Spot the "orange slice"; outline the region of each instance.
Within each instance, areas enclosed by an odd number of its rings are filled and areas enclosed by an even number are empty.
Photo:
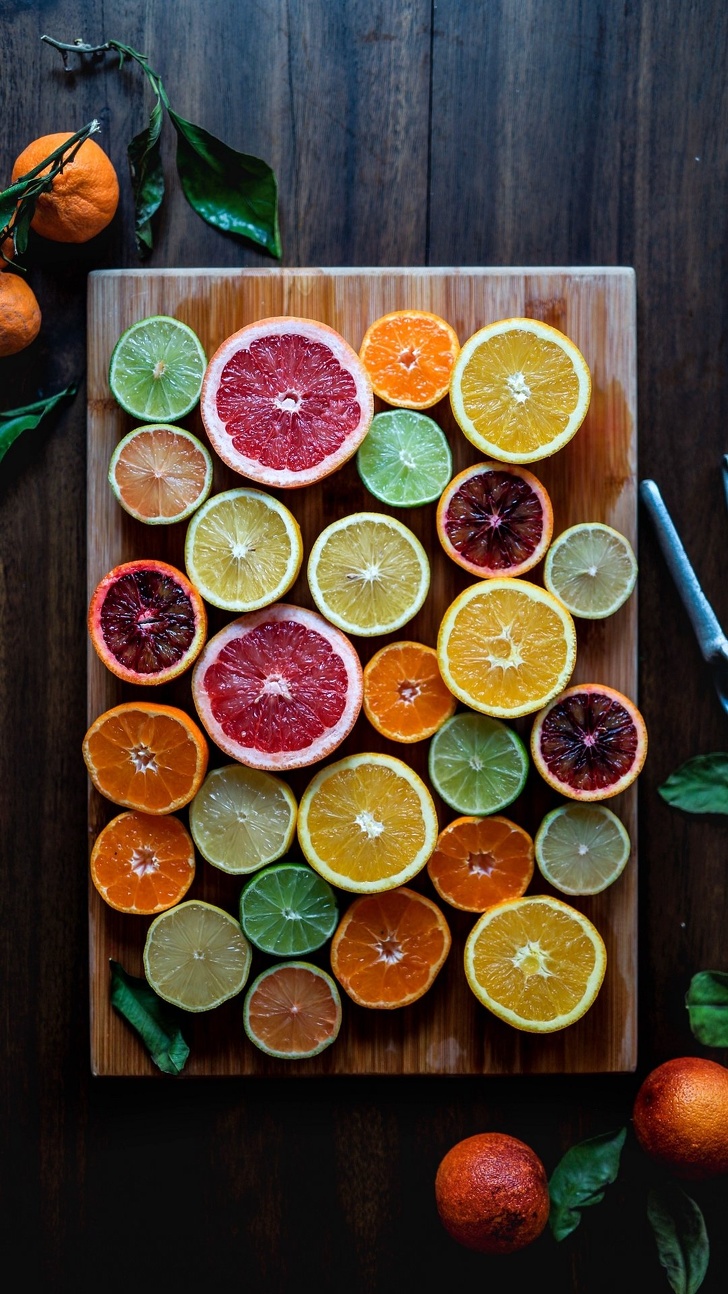
[[[331,962],[334,974],[346,993],[360,1006],[382,1009],[394,1009],[408,1005],[421,997],[430,988],[447,957],[451,944],[449,927],[440,909],[429,899],[403,886],[382,895],[368,895],[355,900],[342,919],[332,941]]]
[[[208,764],[208,747],[202,732],[182,710],[166,705],[138,701],[121,704],[101,714],[88,729],[83,744],[83,756],[93,784],[100,793],[117,804],[149,814],[166,814],[181,808],[190,802],[202,784]]]
[[[117,500],[130,515],[147,524],[167,524],[187,518],[206,498],[212,486],[212,460],[208,450],[195,436],[182,428],[165,424],[138,427],[127,434],[118,444],[110,461],[108,479]]]
[[[371,380],[375,394],[390,404],[403,408],[419,410],[431,407],[447,393],[454,364],[459,351],[459,342],[455,331],[445,320],[430,312],[419,310],[397,310],[375,320],[367,330],[360,348],[360,358]]]
[[[191,885],[195,872],[194,849],[193,843],[183,824],[174,816],[155,816],[134,812],[125,812],[113,819],[98,836],[91,855],[90,865],[92,882],[102,898],[112,907],[121,912],[148,915],[164,911],[179,903]]]
[[[403,641],[388,644],[375,653],[364,669],[363,678],[364,693],[363,706],[366,716],[377,731],[391,740],[410,743],[432,736],[455,711],[457,702],[440,676],[436,650],[417,642]]]
[[[647,730],[641,714],[631,700],[616,690],[603,684],[579,684],[568,689],[536,717],[532,733],[531,749],[537,769],[550,786],[571,799],[586,801],[596,801],[615,796],[632,784],[642,769],[647,754]]]
[[[529,834],[507,818],[500,816],[485,817],[462,817],[449,824],[439,835],[436,848],[427,865],[428,874],[440,897],[453,906],[466,911],[482,912],[500,901],[522,896],[532,878],[534,870],[534,843]]]

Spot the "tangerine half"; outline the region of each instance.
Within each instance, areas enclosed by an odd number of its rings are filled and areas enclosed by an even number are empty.
[[[375,394],[390,404],[402,408],[418,410],[429,408],[447,394],[454,365],[460,349],[457,334],[448,322],[429,311],[402,309],[387,314],[374,321],[367,330],[360,348],[360,358],[371,380]]]
[[[112,907],[121,912],[146,915],[159,913],[179,903],[191,885],[195,874],[194,846],[191,837],[181,822],[172,815],[154,816],[131,811],[117,815],[99,834],[93,848],[90,861],[91,879],[102,898]]]
[[[528,833],[505,817],[495,815],[487,817],[460,817],[448,825],[439,835],[436,848],[427,865],[428,874],[440,897],[453,906],[466,911],[482,912],[494,904],[523,895],[532,878],[534,869],[534,843]]]
[[[91,780],[100,794],[120,805],[146,813],[165,814],[177,810],[190,802],[201,785],[207,768],[208,750],[206,740],[197,725],[181,710],[173,706],[137,701],[122,704],[104,712],[91,725],[83,741],[83,755]]]
[[[389,739],[407,743],[415,742],[431,736],[454,714],[457,702],[443,681],[440,673],[436,650],[417,642],[401,641],[387,644],[375,653],[363,670],[363,707],[367,718],[376,730]]]
[[[348,995],[361,1006],[382,1009],[394,1009],[408,1005],[420,998],[431,986],[445,961],[451,945],[450,931],[442,912],[431,900],[404,886],[384,893],[365,895],[355,900],[344,915],[333,938],[331,949],[331,963],[334,974]]]

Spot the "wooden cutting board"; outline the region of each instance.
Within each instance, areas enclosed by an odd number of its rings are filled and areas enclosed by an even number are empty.
[[[561,454],[534,466],[553,498],[556,534],[577,521],[609,522],[636,544],[636,354],[634,273],[629,269],[437,269],[328,269],[104,271],[89,275],[88,309],[88,592],[113,565],[134,558],[158,556],[182,568],[185,523],[160,529],[135,522],[118,506],[105,480],[110,454],[133,423],[110,396],[107,377],[110,354],[122,330],[147,315],[171,314],[191,325],[210,355],[231,332],[260,317],[291,314],[320,320],[336,328],[357,349],[370,321],[398,307],[427,308],[450,320],[462,341],[484,324],[514,315],[543,319],[569,335],[583,351],[594,378],[591,406],[581,430]],[[476,917],[447,908],[454,943],[447,963],[429,994],[409,1008],[388,1012],[365,1011],[344,998],[344,1021],[338,1041],[318,1058],[300,1062],[272,1061],[254,1048],[243,1035],[242,996],[207,1014],[184,1017],[184,1033],[192,1051],[184,1075],[493,1074],[629,1071],[636,1066],[637,977],[637,799],[634,787],[610,803],[626,825],[633,842],[632,857],[621,879],[601,896],[573,901],[598,926],[608,948],[608,970],[595,1006],[574,1026],[545,1038],[521,1033],[494,1019],[468,989],[461,964],[464,941]],[[91,1066],[97,1075],[159,1075],[137,1038],[109,1005],[109,958],[119,961],[130,974],[142,975],[142,952],[149,919],[118,914],[89,889]],[[574,682],[605,682],[637,698],[637,603],[635,595],[607,622],[577,622],[578,654]],[[302,524],[306,553],[321,529],[333,519],[361,509],[391,511],[366,494],[352,462],[317,486],[281,495]],[[471,579],[443,554],[435,533],[435,505],[399,514],[424,543],[432,562],[431,592],[423,609],[407,627],[406,637],[434,644],[442,612]],[[88,721],[122,700],[149,694],[149,689],[128,689],[105,669],[88,645]],[[360,750],[390,750],[426,777],[426,741],[414,747],[385,742],[362,717],[336,757]],[[200,897],[237,913],[241,882],[200,861],[190,897]],[[532,833],[557,799],[532,769],[525,791],[507,814]],[[456,472],[482,458],[457,430],[446,399],[432,411],[450,438]],[[90,788],[89,843],[117,810]],[[186,677],[155,691],[155,698],[194,710]],[[240,484],[242,479],[217,462],[215,490]],[[312,607],[303,572],[286,600]],[[382,642],[361,638],[355,642],[365,663]],[[313,770],[300,770],[289,779],[299,797]],[[210,633],[231,618],[212,609]],[[197,412],[184,425],[204,437]],[[435,898],[425,872],[414,884]],[[439,802],[441,826],[456,816]],[[256,953],[251,979],[269,960]],[[527,718],[513,725],[526,737],[531,727]],[[548,892],[537,873],[531,892]],[[229,761],[213,748],[211,766]],[[312,958],[326,966],[326,949]]]

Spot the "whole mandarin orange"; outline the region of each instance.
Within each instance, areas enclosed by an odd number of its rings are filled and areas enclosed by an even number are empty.
[[[87,139],[53,182],[52,190],[39,196],[30,226],[41,236],[60,242],[82,243],[94,237],[109,224],[117,208],[119,197],[119,185],[115,169],[105,152],[92,139]],[[13,183],[40,163],[72,135],[70,131],[42,136],[30,143],[16,160],[12,172]]]
[[[527,1246],[541,1234],[549,1217],[549,1192],[544,1166],[531,1148],[519,1140],[506,1134],[492,1132],[474,1135],[459,1142],[445,1155],[437,1171],[435,1189],[437,1207],[443,1225],[454,1240],[468,1248],[491,1254],[507,1254]]]
[[[714,1061],[697,1057],[683,1057],[667,1061],[650,1072],[637,1093],[633,1111],[634,1128],[639,1143],[646,1153],[681,1177],[696,1180],[728,1172],[728,1070]]]
[[[34,292],[23,278],[13,273],[1,273],[0,278],[0,356],[7,356],[15,354],[27,347],[37,336],[41,323],[41,312]]]

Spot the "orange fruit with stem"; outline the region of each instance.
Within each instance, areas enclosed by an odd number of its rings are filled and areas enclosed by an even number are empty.
[[[528,1145],[507,1134],[491,1132],[473,1135],[454,1145],[439,1164],[435,1184],[437,1209],[443,1225],[453,1239],[467,1248],[490,1254],[508,1254],[523,1248],[537,1238],[544,1229],[548,1220],[550,1204],[547,1178],[543,1163]]]
[[[402,408],[418,410],[429,408],[447,394],[454,365],[460,348],[457,334],[445,320],[429,311],[401,309],[387,314],[374,321],[367,330],[360,348],[360,358],[371,380],[374,393],[388,403]]]
[[[444,916],[435,903],[409,888],[401,887],[384,893],[366,895],[355,900],[344,915],[334,935],[331,948],[331,965],[336,978],[349,996],[361,1006],[382,1009],[394,1009],[408,1005],[420,998],[430,988],[446,959],[451,945],[450,931]]]
[[[90,862],[91,880],[103,899],[112,907],[121,912],[148,915],[161,912],[179,903],[191,885],[195,874],[194,846],[191,837],[181,822],[173,816],[153,816],[132,811],[117,815],[99,834],[93,848]]]
[[[208,763],[208,746],[200,729],[182,710],[168,705],[136,701],[118,705],[100,715],[89,728],[83,742],[83,756],[93,784],[103,796],[124,807],[152,814],[166,814],[181,808],[190,802],[202,784]]]
[[[429,876],[440,897],[453,906],[466,911],[481,912],[501,901],[519,897],[525,893],[534,871],[534,843],[528,832],[504,817],[496,815],[488,817],[460,817],[446,827],[439,835],[436,848],[427,865]]]
[[[633,1110],[633,1122],[637,1139],[645,1152],[680,1177],[695,1180],[728,1173],[728,1069],[709,1059],[698,1057],[679,1057],[663,1063],[649,1073],[638,1091]]]
[[[403,641],[386,644],[370,659],[363,672],[363,707],[367,718],[377,731],[391,740],[410,743],[432,736],[454,712],[457,702],[442,680],[435,649],[416,642]]]
[[[39,196],[30,226],[43,237],[65,243],[83,243],[96,236],[110,223],[117,209],[119,198],[119,186],[115,168],[102,148],[93,140],[87,138],[54,181],[50,191]],[[39,137],[26,146],[13,165],[12,184],[33,169],[71,137],[71,132],[60,132]]]
[[[37,337],[41,324],[41,312],[35,294],[25,279],[14,273],[4,273],[0,278],[0,356],[9,356],[24,350]],[[5,264],[3,260],[0,264],[5,269]]]

